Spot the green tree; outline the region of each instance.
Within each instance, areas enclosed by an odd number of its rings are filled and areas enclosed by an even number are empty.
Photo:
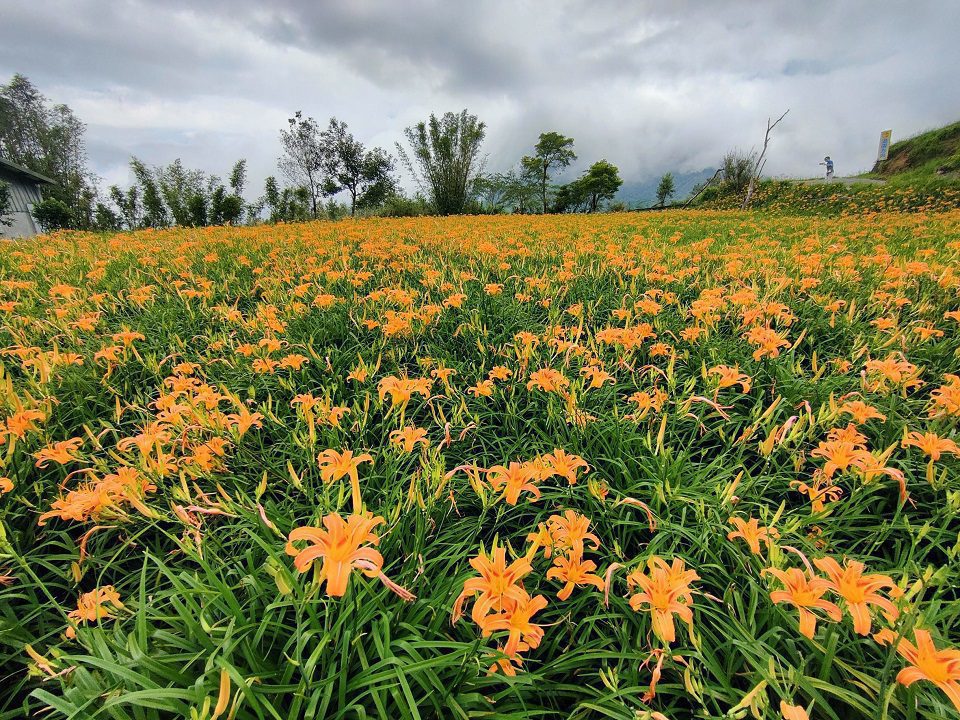
[[[148,167],[135,157],[130,164],[136,183],[126,193],[115,186],[110,188],[110,197],[127,227],[165,227],[171,222],[176,225],[198,227],[208,225],[238,224],[242,221],[246,205],[241,194],[246,180],[246,160],[240,160],[234,166],[229,177],[229,187],[224,185],[219,177],[185,167],[180,158],[166,166]],[[140,205],[142,198],[142,216]]]
[[[327,129],[320,134],[326,177],[324,188],[326,195],[332,195],[346,190],[350,196],[350,215],[354,217],[357,207],[374,207],[382,203],[395,188],[396,182],[392,176],[394,165],[393,158],[381,148],[367,149],[348,131],[346,123],[331,118]]]
[[[12,220],[9,216],[12,209],[12,202],[10,190],[10,185],[4,181],[0,181],[0,227],[8,226],[12,225]]]
[[[601,160],[593,164],[583,175],[572,182],[561,187],[558,191],[554,207],[557,212],[597,212],[603,202],[611,200],[623,182],[619,175],[618,168],[605,160]]]
[[[116,209],[121,227],[132,230],[141,227],[142,211],[139,189],[137,185],[132,185],[125,191],[116,185],[109,187],[109,197]]]
[[[200,212],[201,206],[205,205],[204,194],[205,177],[203,172],[186,168],[181,160],[178,158],[166,166],[158,166],[152,171],[164,202],[172,217],[174,224],[181,226],[205,225],[206,212]],[[202,218],[203,222],[196,222]]]
[[[478,176],[474,182],[473,193],[480,203],[483,210],[492,213],[499,213],[506,209],[508,201],[509,189],[507,176],[501,172],[496,174]]]
[[[101,202],[97,202],[94,212],[94,221],[93,225],[94,229],[104,232],[114,232],[123,229],[123,219],[119,213],[109,206]]]
[[[536,212],[540,196],[537,178],[521,165],[520,170],[511,170],[505,175],[506,191],[506,201],[511,208],[512,212],[522,214]]]
[[[246,182],[246,159],[240,159],[235,164],[231,171],[229,179],[229,185],[234,195],[242,197]]]
[[[72,208],[61,200],[54,198],[45,198],[33,206],[32,211],[33,217],[44,232],[48,232],[75,227],[75,220]]]
[[[324,191],[324,156],[319,125],[312,117],[304,118],[301,111],[297,111],[294,116],[288,120],[288,128],[279,132],[284,155],[278,161],[281,172],[295,185],[307,188],[311,213],[314,218],[319,217],[319,203]]]
[[[594,163],[588,170],[586,174],[581,178],[588,198],[588,207],[590,212],[596,212],[602,202],[611,200],[619,189],[623,182],[619,175],[618,168],[604,159]]]
[[[570,165],[577,157],[572,148],[575,141],[555,131],[541,133],[533,156],[524,156],[521,161],[524,170],[530,175],[536,178],[539,186],[542,208],[542,212],[546,213],[548,209],[548,186],[551,169],[561,169]]]
[[[403,130],[410,148],[409,155],[398,142],[397,147],[401,159],[421,189],[428,194],[438,213],[444,215],[464,213],[475,178],[480,174],[482,167],[479,154],[486,130],[485,124],[465,109],[459,113],[448,112],[438,119],[433,113],[427,122],[421,122]]]
[[[276,178],[270,175],[265,182],[265,192],[259,201],[268,212],[268,221],[272,223],[306,220],[310,217],[309,191],[301,186],[292,188],[288,187],[281,189]]]
[[[142,198],[143,208],[143,225],[147,227],[166,227],[169,223],[169,215],[159,188],[152,172],[143,162],[134,157],[130,162],[131,170],[140,189],[139,193]]]
[[[59,200],[70,208],[70,227],[85,229],[92,225],[96,194],[96,177],[88,167],[85,142],[85,126],[66,105],[50,103],[25,76],[16,73],[7,85],[0,85],[0,154],[12,161],[55,180],[57,185],[45,188],[45,197]]]
[[[662,176],[656,191],[658,203],[661,207],[665,205],[666,200],[675,194],[675,185],[672,173],[668,172]]]
[[[723,183],[726,188],[738,194],[744,191],[748,187],[756,162],[756,154],[735,149],[727,152],[722,159],[722,171]]]

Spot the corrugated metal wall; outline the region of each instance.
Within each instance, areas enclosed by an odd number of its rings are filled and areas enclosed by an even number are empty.
[[[9,183],[11,190],[12,214],[6,218],[14,223],[8,226],[0,226],[0,238],[28,237],[37,234],[38,230],[30,212],[31,207],[41,200],[41,193],[38,185],[24,182],[19,178],[0,171],[0,180]]]

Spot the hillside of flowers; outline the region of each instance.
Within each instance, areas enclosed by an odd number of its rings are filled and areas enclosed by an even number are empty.
[[[715,211],[568,216],[384,219],[236,228],[154,230],[112,235],[60,234],[0,245],[0,718],[539,718],[654,720],[690,718],[945,718],[960,714],[960,437],[960,211],[821,218]]]

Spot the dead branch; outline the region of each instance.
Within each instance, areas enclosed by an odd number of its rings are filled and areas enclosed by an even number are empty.
[[[784,118],[789,112],[789,108],[775,121],[771,123],[769,116],[762,150],[755,164],[754,171],[751,175],[746,195],[741,206],[741,210],[746,209],[750,201],[755,190],[756,184],[765,165],[765,156],[768,146],[771,132]]]

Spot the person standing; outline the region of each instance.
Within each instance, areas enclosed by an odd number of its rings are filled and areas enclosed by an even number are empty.
[[[826,169],[826,179],[831,180],[834,176],[834,164],[830,156],[826,156],[823,162],[819,163],[821,165],[825,165]]]

